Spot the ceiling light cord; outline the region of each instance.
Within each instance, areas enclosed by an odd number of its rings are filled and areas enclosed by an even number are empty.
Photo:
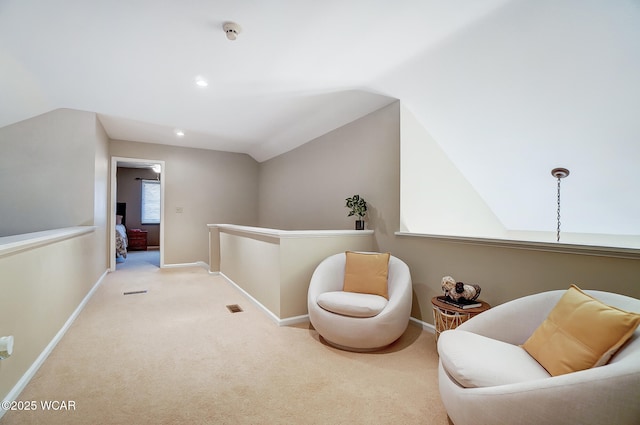
[[[561,241],[560,240],[561,224],[561,180],[558,176],[557,181],[557,242]]]
[[[569,170],[565,168],[556,168],[551,171],[552,175],[557,178],[557,232],[556,230],[557,236],[557,242],[561,241],[560,240],[561,226],[561,179],[567,177],[569,174]]]

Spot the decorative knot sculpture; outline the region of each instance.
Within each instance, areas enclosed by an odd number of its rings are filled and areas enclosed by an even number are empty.
[[[476,284],[466,284],[462,282],[457,282],[450,276],[445,276],[442,280],[442,288],[444,295],[453,300],[454,301],[458,301],[462,299],[468,301],[472,301],[477,299],[481,291],[481,287]]]

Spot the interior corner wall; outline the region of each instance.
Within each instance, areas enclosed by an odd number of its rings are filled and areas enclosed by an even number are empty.
[[[94,203],[96,150],[96,117],[93,113],[67,109],[58,109],[42,115],[0,128],[0,173],[0,236],[5,236],[82,225],[92,225],[94,221]]]
[[[96,114],[93,114],[93,119],[95,130],[95,159],[94,168],[95,172],[94,189],[94,219],[93,223],[96,227],[96,247],[98,254],[96,258],[96,268],[100,273],[110,267],[109,255],[110,251],[109,246],[110,240],[107,236],[109,208],[108,195],[110,185],[109,182],[109,171],[110,167],[109,152],[109,139],[103,127]]]
[[[506,230],[498,218],[469,182],[447,156],[434,139],[406,106],[401,103],[401,134],[400,138],[401,156],[401,198],[400,211],[401,215],[400,230],[405,232],[425,234],[494,238],[506,238]]]
[[[399,197],[399,168],[387,166],[398,161],[399,153],[399,102],[395,102],[315,139],[293,150],[260,164],[259,222],[262,227],[290,230],[311,229],[317,230],[330,229],[355,229],[355,217],[347,217],[348,210],[345,206],[345,198],[358,194],[366,200],[369,207],[366,227],[380,233],[392,233],[397,230]]]
[[[164,242],[163,251],[165,264],[184,264],[200,262],[209,263],[209,244],[207,224],[225,223],[254,226],[258,223],[258,163],[248,155],[243,154],[138,142],[111,140],[109,144],[110,156],[165,161],[165,166],[162,175],[165,182],[164,217]]]

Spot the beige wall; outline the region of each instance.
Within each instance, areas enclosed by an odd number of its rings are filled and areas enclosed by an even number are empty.
[[[555,289],[565,289],[572,283],[586,289],[596,289],[620,293],[640,298],[638,279],[640,272],[640,260],[561,253],[450,242],[412,237],[396,236],[380,243],[405,260],[410,265],[414,286],[414,305],[413,316],[432,324],[430,300],[433,296],[441,295],[440,282],[442,276],[450,275],[459,281],[479,284],[482,288],[481,298],[494,305],[529,294]]]
[[[94,113],[65,109],[59,109],[0,129],[0,200],[0,236],[5,236],[79,225],[91,225],[94,221],[94,207],[96,148],[96,117]]]
[[[287,230],[314,229],[354,229],[354,217],[347,217],[348,210],[345,206],[345,198],[358,194],[366,199],[369,209],[367,228],[373,228],[382,233],[392,232],[396,230],[398,219],[397,208],[385,208],[390,205],[399,205],[399,167],[388,166],[397,158],[399,153],[397,141],[400,133],[399,118],[399,103],[396,102],[363,118],[335,130],[287,153],[260,164],[260,195],[259,209],[261,226]]]
[[[6,236],[83,225],[95,225],[96,258],[92,260],[93,273],[91,278],[95,281],[108,265],[107,213],[108,209],[107,201],[109,168],[108,151],[108,138],[95,113],[68,109],[58,109],[0,129],[0,180],[0,236]]]
[[[248,237],[231,232],[220,232],[219,238],[220,242],[220,271],[275,315],[280,318],[280,240],[276,237]]]
[[[0,257],[0,335],[14,335],[14,351],[12,356],[0,362],[0,399],[4,399],[60,330],[106,269],[103,263],[102,272],[97,274],[95,269],[96,259],[106,259],[101,244],[102,237],[96,231],[80,236],[21,252]]]
[[[110,238],[107,237],[109,210],[108,200],[109,180],[109,163],[108,145],[109,139],[102,125],[95,114],[93,114],[93,123],[95,130],[95,148],[94,171],[95,176],[93,197],[94,207],[94,216],[93,225],[96,226],[95,237],[95,241],[96,245],[95,250],[94,264],[93,283],[109,266],[109,248]]]
[[[360,235],[356,236],[331,237],[285,238],[281,240],[280,249],[280,264],[281,268],[280,285],[280,312],[279,317],[283,318],[300,316],[308,314],[307,301],[308,289],[313,273],[320,262],[329,256],[349,250],[354,251],[372,251],[373,237],[369,235]]]
[[[293,232],[242,226],[213,226],[209,228],[212,245],[211,271],[219,271],[256,300],[278,320],[307,315],[307,296],[309,284],[313,273],[320,262],[329,256],[349,250],[360,251],[371,251],[373,244],[373,232],[369,231],[330,232],[325,231],[311,232]]]
[[[166,265],[200,262],[208,263],[209,246],[207,224],[214,223],[230,223],[254,226],[257,222],[258,178],[258,164],[249,155],[154,144],[112,140],[109,144],[111,156],[165,161],[163,176],[165,183],[164,260]],[[182,208],[182,212],[178,213],[176,208]]]
[[[390,252],[406,261],[411,270],[414,287],[414,317],[432,323],[430,298],[441,294],[440,281],[443,276],[450,275],[460,281],[481,284],[482,298],[494,305],[528,294],[551,289],[565,288],[574,283],[584,288],[613,291],[640,298],[640,260],[626,259],[467,244],[417,237],[397,236],[393,233],[399,230],[400,138],[399,107],[396,103],[322,136],[292,151],[260,164],[260,225],[265,227],[296,228],[351,228],[353,222],[346,218],[346,209],[342,207],[344,198],[354,193],[363,195],[372,209],[368,225],[375,230],[377,249]]]
[[[0,129],[0,144],[5,154],[0,155],[0,215],[4,234],[15,234],[82,225],[94,225],[96,230],[77,237],[20,252],[0,256],[0,335],[11,335],[15,337],[14,355],[0,362],[0,399],[10,391],[52,340],[95,284],[106,271],[108,264],[107,211],[108,177],[108,137],[94,113],[62,109]],[[35,199],[42,199],[45,204],[37,205]]]

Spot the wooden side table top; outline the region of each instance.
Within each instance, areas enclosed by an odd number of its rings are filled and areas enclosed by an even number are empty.
[[[486,302],[481,300],[476,300],[483,305],[479,307],[464,309],[459,308],[443,302],[437,299],[437,297],[433,297],[431,301],[432,305],[442,310],[458,313],[474,315],[486,311],[492,307]]]

